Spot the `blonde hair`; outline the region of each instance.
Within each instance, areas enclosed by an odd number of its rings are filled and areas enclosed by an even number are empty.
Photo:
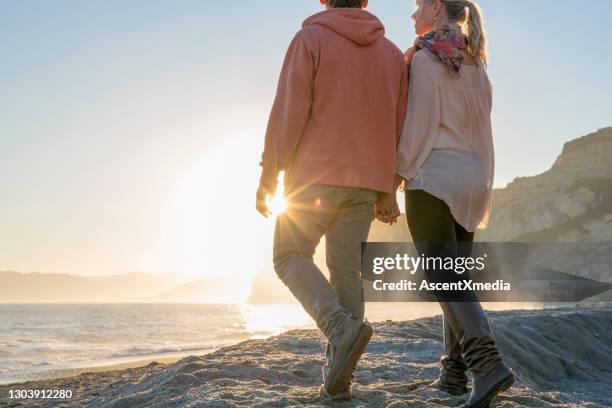
[[[440,0],[444,6],[450,21],[455,21],[463,26],[468,42],[467,49],[467,53],[477,64],[482,66],[487,64],[488,59],[486,35],[480,6],[473,1],[469,0]],[[430,0],[431,4],[434,0]]]

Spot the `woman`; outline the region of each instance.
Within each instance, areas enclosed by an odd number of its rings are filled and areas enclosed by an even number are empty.
[[[463,0],[417,0],[417,9],[412,17],[418,37],[414,46],[405,53],[410,67],[410,77],[408,111],[402,135],[398,144],[395,190],[404,183],[407,222],[418,252],[430,256],[466,256],[470,254],[475,229],[486,226],[489,216],[493,178],[494,159],[490,117],[492,102],[492,90],[485,68],[487,56],[484,32],[480,9],[474,2]],[[437,297],[444,312],[443,322],[445,353],[441,360],[441,373],[434,386],[455,396],[467,392],[467,369],[473,373],[473,387],[468,400],[462,407],[487,407],[495,395],[513,385],[514,376],[501,359],[485,314],[473,293],[464,293],[463,301],[447,301]],[[395,196],[377,205],[377,216],[380,220],[393,223],[399,213]]]

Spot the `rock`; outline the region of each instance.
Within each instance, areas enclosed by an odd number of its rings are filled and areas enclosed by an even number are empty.
[[[488,228],[477,233],[477,240],[482,241],[520,241],[524,242],[537,241],[555,242],[600,241],[611,240],[612,233],[612,126],[566,143],[561,154],[549,170],[537,176],[517,178],[505,187],[494,191],[491,218]]]

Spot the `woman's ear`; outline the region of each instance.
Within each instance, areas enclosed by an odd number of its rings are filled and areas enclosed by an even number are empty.
[[[324,6],[326,6],[327,2],[327,0],[320,0],[320,4]]]
[[[364,0],[362,3],[361,8],[363,9],[367,8],[368,4],[368,0]]]
[[[434,8],[435,16],[438,16],[443,6],[443,0],[434,0]]]

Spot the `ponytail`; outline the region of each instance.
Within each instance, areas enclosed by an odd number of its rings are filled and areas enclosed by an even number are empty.
[[[486,36],[483,21],[481,8],[474,1],[466,0],[465,3],[468,10],[468,14],[466,24],[466,35],[468,39],[467,53],[471,58],[475,60],[477,64],[482,66],[487,64],[488,56],[486,45]]]
[[[442,3],[446,10],[449,20],[456,22],[461,25],[468,41],[467,50],[468,55],[480,66],[486,66],[488,58],[486,46],[486,36],[483,21],[481,8],[475,2],[475,0],[441,0]],[[435,0],[429,0],[431,4]]]

